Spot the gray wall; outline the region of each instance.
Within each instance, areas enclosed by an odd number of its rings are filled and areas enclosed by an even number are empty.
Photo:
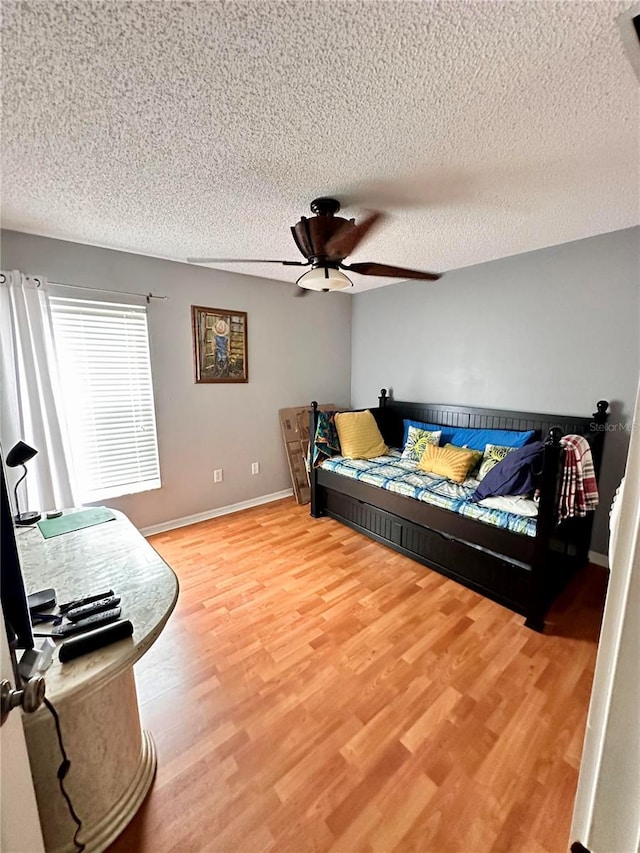
[[[342,293],[312,294],[303,299],[293,297],[296,286],[152,258],[6,231],[2,233],[1,268],[42,275],[54,282],[169,296],[168,301],[152,301],[149,307],[150,342],[156,406],[162,489],[106,501],[125,512],[141,528],[290,488],[291,484],[279,426],[278,409],[307,404],[311,399],[348,405],[350,396],[350,372],[351,298]],[[194,304],[248,311],[249,384],[221,384],[199,385],[194,384],[190,306]],[[224,469],[224,483],[213,484],[213,469]],[[260,461],[260,475],[250,475],[251,461]]]
[[[395,399],[484,406],[498,408],[584,415],[593,412],[597,399],[611,401],[610,423],[618,428],[607,433],[601,483],[601,506],[596,515],[592,549],[606,554],[609,505],[624,469],[640,368],[639,228],[633,228],[450,272],[438,283],[405,282],[354,296],[352,335],[352,404],[357,407],[373,405],[381,387],[392,387]]]
[[[10,232],[2,232],[2,267],[47,276],[50,280],[86,286],[160,293],[171,298],[150,304],[149,320],[163,489],[108,501],[128,514],[138,526],[149,526],[288,488],[290,484],[276,410],[316,399],[360,406],[374,405],[380,387],[392,387],[395,398],[563,413],[589,414],[598,398],[612,401],[611,424],[629,426],[640,370],[640,293],[638,281],[640,229],[635,228],[450,272],[438,284],[407,282],[351,296],[339,293],[292,298],[293,286],[141,256]],[[245,385],[194,385],[193,380],[190,317],[191,303],[249,311],[249,384]],[[606,553],[609,503],[624,469],[629,433],[620,427],[607,433],[601,488],[602,507],[597,513],[593,549]],[[213,485],[213,468],[224,468],[225,482]],[[261,461],[261,475],[250,476],[250,462]]]

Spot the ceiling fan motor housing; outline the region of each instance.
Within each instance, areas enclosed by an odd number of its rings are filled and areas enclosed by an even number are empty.
[[[302,255],[314,265],[324,264],[337,265],[345,256],[332,255],[326,251],[326,244],[339,230],[356,228],[354,221],[335,216],[340,209],[340,204],[336,199],[322,197],[314,200],[310,205],[311,209],[316,215],[311,218],[303,217],[291,229],[295,243]]]

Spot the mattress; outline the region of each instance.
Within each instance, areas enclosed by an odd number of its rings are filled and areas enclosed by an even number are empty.
[[[469,501],[478,485],[478,480],[470,478],[460,485],[440,476],[426,473],[419,470],[415,461],[402,458],[400,450],[390,449],[388,455],[366,460],[347,459],[341,456],[335,456],[322,462],[323,469],[438,507],[493,526],[531,537],[535,536],[537,519],[501,510],[484,507]]]

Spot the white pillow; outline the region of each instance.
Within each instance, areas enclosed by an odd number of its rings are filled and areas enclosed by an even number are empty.
[[[492,496],[479,501],[478,505],[485,508],[501,510],[514,514],[527,517],[537,517],[538,513],[538,504],[525,496]]]

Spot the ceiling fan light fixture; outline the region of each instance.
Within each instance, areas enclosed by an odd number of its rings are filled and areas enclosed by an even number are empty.
[[[319,291],[328,291],[341,290],[353,286],[352,281],[343,273],[334,267],[321,265],[315,267],[298,278],[296,284],[302,288]]]

